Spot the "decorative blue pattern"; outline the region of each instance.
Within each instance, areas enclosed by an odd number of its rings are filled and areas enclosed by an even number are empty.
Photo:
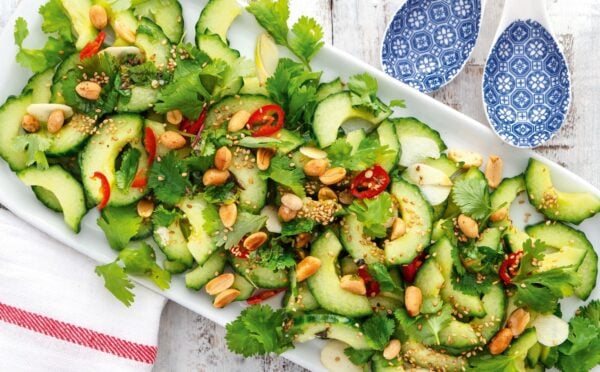
[[[458,74],[466,62],[472,51],[479,33],[479,26],[481,19],[481,0],[409,0],[395,15],[386,32],[382,50],[382,65],[386,73],[425,93],[433,92],[449,82]]]
[[[491,52],[484,73],[483,92],[487,115],[494,130],[503,140],[516,147],[529,148],[538,146],[547,141],[560,129],[567,113],[570,101],[570,84],[568,68],[564,58],[551,34],[538,22],[529,20],[514,22],[502,33]]]

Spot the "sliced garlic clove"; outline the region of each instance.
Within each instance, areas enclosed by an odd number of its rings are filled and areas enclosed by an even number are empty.
[[[260,214],[267,217],[266,227],[269,232],[276,233],[281,233],[282,229],[282,225],[278,217],[278,213],[277,209],[273,206],[266,206],[261,210]]]
[[[534,324],[538,341],[542,345],[550,347],[558,346],[568,339],[569,331],[569,324],[562,319],[552,314],[540,315],[535,319]]]

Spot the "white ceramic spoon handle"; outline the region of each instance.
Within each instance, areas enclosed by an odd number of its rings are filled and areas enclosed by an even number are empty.
[[[519,20],[525,20],[530,19],[538,22],[547,29],[551,29],[546,6],[546,0],[506,0],[504,6],[502,15],[498,30],[501,32],[505,30],[512,22]]]

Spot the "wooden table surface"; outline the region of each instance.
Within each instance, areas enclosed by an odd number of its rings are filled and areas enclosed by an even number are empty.
[[[559,134],[549,143],[536,150],[542,154],[568,168],[600,188],[600,152],[597,148],[600,137],[600,106],[596,102],[600,96],[600,71],[597,66],[600,59],[600,9],[597,5],[597,0],[547,0],[550,17],[553,28],[560,41],[571,69],[573,88],[573,101],[569,115]],[[174,303],[168,303],[162,317],[158,359],[154,371],[302,371],[303,369],[282,358],[272,357],[245,359],[228,352],[224,339],[224,329]],[[380,67],[380,44],[389,20],[404,0],[290,0],[293,19],[303,14],[315,17],[323,25],[327,42],[375,66]],[[481,81],[485,60],[494,37],[504,1],[500,0],[487,0],[482,30],[476,47],[471,58],[463,71],[455,80],[433,95],[437,99],[486,124],[482,102]],[[0,0],[0,31],[5,27],[14,27],[7,24],[8,19],[21,0]]]

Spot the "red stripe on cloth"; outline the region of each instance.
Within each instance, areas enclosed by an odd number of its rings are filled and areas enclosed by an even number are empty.
[[[64,322],[52,319],[42,315],[37,314],[4,304],[0,303],[0,320],[9,323],[55,338],[124,358],[148,364],[154,364],[157,353],[157,347],[136,343],[105,334]]]

